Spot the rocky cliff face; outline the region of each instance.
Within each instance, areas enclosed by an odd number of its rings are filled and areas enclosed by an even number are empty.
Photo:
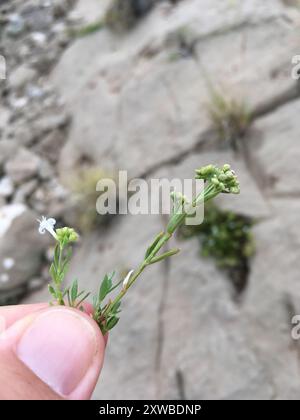
[[[296,4],[278,1],[183,0],[179,2],[159,2],[131,30],[121,34],[104,28],[86,37],[76,39],[66,38],[61,26],[72,28],[78,16],[87,24],[104,15],[109,2],[79,1],[76,5],[71,2],[55,2],[32,17],[33,9],[23,10],[20,2],[12,2],[19,19],[10,17],[3,28],[2,44],[8,51],[9,72],[7,82],[2,87],[0,158],[2,176],[0,180],[1,222],[5,220],[0,248],[0,290],[9,290],[9,275],[21,286],[34,276],[41,277],[42,255],[49,244],[20,247],[20,238],[28,238],[27,229],[35,215],[47,212],[65,221],[69,193],[60,183],[72,171],[77,171],[84,162],[108,170],[128,170],[129,176],[190,178],[194,168],[210,162],[234,164],[241,179],[241,195],[231,200],[223,198],[219,204],[255,218],[256,255],[252,261],[248,287],[238,302],[233,299],[231,285],[211,261],[198,258],[198,249],[191,242],[181,243],[182,253],[167,265],[152,267],[126,299],[119,327],[111,333],[106,363],[94,398],[261,398],[266,399],[289,398],[300,399],[299,346],[291,340],[291,317],[300,309],[300,272],[298,176],[300,91],[297,81],[291,77],[291,58],[299,52],[300,14]],[[76,275],[87,289],[96,289],[105,271],[130,269],[138,263],[148,242],[165,222],[160,216],[128,216],[117,218],[107,229],[85,236],[71,268],[70,279]],[[208,111],[215,92],[246,106],[251,116],[251,123],[245,133],[235,132],[234,146],[220,137]],[[44,300],[47,292],[41,291],[27,298],[28,302]],[[15,267],[4,268],[8,258],[15,260]],[[9,271],[21,266],[27,270],[13,275]],[[58,3],[66,5],[54,13]],[[38,16],[42,16],[37,28]]]

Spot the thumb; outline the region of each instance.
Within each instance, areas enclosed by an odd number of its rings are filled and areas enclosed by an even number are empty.
[[[18,321],[0,335],[0,368],[2,380],[0,386],[0,399],[89,399],[94,389],[102,367],[105,347],[104,339],[97,325],[88,315],[73,309],[65,307],[52,307],[32,314]]]

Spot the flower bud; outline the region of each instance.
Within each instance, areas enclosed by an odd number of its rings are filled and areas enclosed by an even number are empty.
[[[65,245],[72,242],[76,242],[78,239],[78,235],[74,229],[73,228],[65,227],[64,228],[58,229],[56,231],[57,239],[61,244]]]
[[[197,176],[201,179],[206,179],[214,175],[215,173],[215,167],[211,164],[209,165],[208,165],[196,170],[196,172]]]
[[[211,181],[215,186],[219,186],[220,183],[217,177],[213,177],[211,180]]]
[[[227,179],[227,174],[225,175],[226,174],[221,174],[221,176],[220,174],[218,178],[219,180],[219,181],[223,182],[227,180],[228,178]]]
[[[230,188],[230,192],[234,194],[239,194],[240,190],[239,185],[235,186]]]

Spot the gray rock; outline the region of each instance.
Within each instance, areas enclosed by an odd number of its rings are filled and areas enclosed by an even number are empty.
[[[38,55],[35,55],[31,57],[30,62],[31,66],[35,68],[41,75],[46,75],[50,72],[49,71],[54,65],[57,59],[57,45],[50,49],[52,50],[46,49],[44,49],[42,53]]]
[[[13,194],[14,188],[14,186],[12,180],[8,177],[2,177],[4,178],[0,178],[0,196],[5,198],[9,197]]]
[[[50,27],[53,22],[53,16],[51,10],[48,6],[47,8],[42,8],[38,6],[28,4],[27,6],[25,3],[22,13],[22,15],[26,23],[26,26],[32,31],[36,32],[49,30]]]
[[[6,33],[11,36],[14,37],[16,37],[20,35],[24,32],[26,26],[25,21],[22,16],[21,16],[17,14],[13,14],[9,16],[9,22],[5,29]]]
[[[33,69],[29,67],[25,64],[24,64],[20,66],[10,74],[9,78],[9,82],[12,89],[17,90],[23,89],[27,84],[31,82],[37,78],[37,72]]]
[[[30,38],[34,44],[35,45],[41,47],[45,46],[45,45],[47,41],[47,35],[43,32],[33,32],[32,34],[31,32]]]
[[[19,184],[33,177],[38,173],[40,166],[40,158],[36,155],[28,150],[23,148],[18,150],[16,155],[6,162],[5,167],[5,171],[10,178],[17,184]]]
[[[68,16],[68,20],[73,23],[81,22],[81,25],[86,25],[94,22],[103,18],[109,4],[111,0],[102,0],[101,3],[97,0],[80,0],[76,2],[74,9],[73,7]]]
[[[104,30],[90,37],[76,41],[65,53],[53,72],[52,79],[63,95],[72,116],[73,124],[61,157],[61,171],[76,167],[77,162],[84,156],[99,164],[105,163],[106,167],[127,169],[131,176],[139,175],[166,161],[174,159],[187,151],[203,140],[211,126],[211,121],[208,115],[208,106],[212,98],[212,86],[241,101],[245,100],[251,109],[270,99],[295,85],[293,79],[281,77],[276,79],[270,77],[275,64],[269,60],[269,47],[273,51],[272,56],[277,66],[290,70],[290,63],[286,56],[291,57],[297,53],[293,43],[293,23],[289,27],[282,22],[282,7],[272,0],[263,3],[256,1],[235,7],[215,1],[206,0],[201,8],[196,1],[185,2],[178,6],[178,13],[173,13],[167,18],[158,10],[132,33],[118,41]],[[169,38],[184,29],[193,32],[195,56],[201,58],[201,67],[196,60],[170,60]],[[249,39],[245,61],[241,61],[241,48],[237,38],[237,28],[242,28],[240,36]],[[148,58],[143,54],[154,44],[159,47]],[[224,60],[220,71],[220,50],[228,59]],[[160,30],[153,34],[153,20]],[[260,58],[257,58],[257,45],[261,45]],[[258,80],[256,74],[263,75]],[[101,142],[98,136],[101,131]],[[97,114],[92,111],[98,109]]]
[[[32,195],[29,200],[31,207],[35,209],[38,213],[43,214],[50,214],[53,216],[58,217],[57,213],[52,210],[55,208],[59,208],[63,203],[63,206],[67,205],[65,201],[68,196],[68,192],[66,190],[57,179],[54,177],[43,183],[40,187],[36,189]]]
[[[258,396],[263,399],[270,399],[273,394],[272,384],[269,380],[263,364],[253,350],[248,336],[248,332],[244,329],[239,308],[231,301],[228,283],[221,273],[215,268],[213,262],[199,259],[198,244],[196,240],[179,244],[183,253],[177,258],[173,259],[168,277],[168,286],[164,302],[164,310],[161,316],[161,320],[164,337],[164,345],[159,364],[159,394],[160,398],[171,399],[182,398],[182,392],[187,399],[224,399],[232,397],[236,392],[241,392],[244,398],[249,399]],[[179,387],[177,380],[178,371],[182,373],[183,389]],[[253,387],[256,391],[254,395],[249,392]]]
[[[35,179],[31,179],[33,180],[28,181],[23,184],[19,186],[15,193],[13,201],[15,203],[25,203],[29,196],[33,194],[33,193],[36,189],[38,185],[38,181]]]
[[[299,284],[300,256],[299,247],[295,246],[290,231],[296,229],[289,217],[281,218],[274,214],[273,218],[256,226],[255,233],[257,250],[256,255],[253,259],[248,291],[245,297],[243,317],[249,322],[244,326],[252,338],[251,345],[253,349],[259,356],[273,385],[274,391],[273,397],[277,399],[299,399],[300,382],[296,367],[299,356],[299,349],[296,342],[292,340],[291,335],[292,324],[291,319],[295,314],[299,314],[300,290]],[[288,211],[295,219],[297,209],[293,208]]]
[[[69,9],[70,5],[68,0],[53,0],[52,5],[53,9],[53,13],[54,17],[59,19],[60,18],[64,17],[67,13]]]
[[[150,11],[157,0],[131,0],[134,12],[137,16],[142,16],[146,14]]]
[[[35,121],[34,126],[35,131],[39,133],[41,134],[39,135],[45,134],[56,129],[63,128],[67,125],[69,121],[69,117],[63,112],[58,112],[55,114],[50,114],[42,116],[42,117]]]
[[[47,181],[54,178],[55,174],[55,172],[53,168],[48,161],[44,160],[41,160],[39,170],[39,176],[43,181]]]
[[[30,127],[28,123],[29,122],[22,120],[9,128],[8,129],[8,135],[13,138],[14,142],[18,144],[19,146],[30,147],[35,138],[35,133],[32,129],[32,128],[31,124]]]
[[[32,84],[29,84],[26,88],[26,95],[31,99],[35,99],[35,100],[43,98],[45,95],[45,90],[36,85]]]
[[[298,146],[298,136],[300,125],[298,117],[300,110],[300,101],[298,100],[284,106],[255,122],[253,132],[246,140],[248,146],[247,151],[255,171],[261,179],[263,185],[266,190],[273,195],[292,195],[300,191],[300,186],[299,182],[300,172],[299,162],[300,156],[300,150]]]
[[[57,163],[60,153],[60,151],[64,144],[65,140],[65,135],[62,130],[55,129],[51,131],[42,138],[35,148],[35,151],[40,155],[46,158],[53,163]]]
[[[12,297],[15,293],[19,295],[22,289],[26,288],[26,283],[39,273],[41,266],[43,253],[49,244],[49,238],[39,235],[36,221],[37,215],[20,204],[13,204],[0,208],[0,235],[1,239],[0,246],[0,297],[5,293],[9,293]]]
[[[13,96],[10,97],[9,100],[10,105],[15,111],[22,110],[25,108],[28,103],[28,98],[24,96],[20,97],[17,97],[13,95]]]
[[[10,116],[10,112],[7,108],[3,107],[1,107],[0,112],[0,139],[1,137],[1,133],[5,128],[9,121]]]
[[[6,199],[4,197],[0,196],[0,208],[6,205],[7,203]]]
[[[273,215],[284,221],[283,226],[285,231],[284,235],[290,242],[291,249],[300,249],[300,234],[299,230],[294,228],[300,224],[300,203],[297,198],[286,196],[288,197],[276,197],[270,199],[270,204],[271,210]]]
[[[8,160],[14,156],[17,150],[17,145],[14,141],[10,140],[2,140],[4,141],[0,141],[0,169],[1,169],[4,163]]]

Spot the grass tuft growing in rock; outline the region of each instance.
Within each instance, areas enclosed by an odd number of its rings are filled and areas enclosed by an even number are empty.
[[[208,107],[208,111],[211,122],[214,129],[217,133],[220,140],[228,142],[233,149],[238,149],[238,140],[245,135],[251,123],[251,114],[246,104],[245,103],[223,95],[221,93],[214,91],[212,93],[211,102]]]
[[[72,223],[83,233],[89,232],[106,223],[110,216],[108,215],[103,216],[98,214],[96,210],[95,204],[100,194],[96,189],[98,182],[103,178],[114,179],[114,177],[110,174],[98,167],[91,167],[87,168],[82,168],[72,175],[66,182],[68,187],[72,193],[73,201],[72,207],[70,211],[71,215],[70,218],[75,221]]]

